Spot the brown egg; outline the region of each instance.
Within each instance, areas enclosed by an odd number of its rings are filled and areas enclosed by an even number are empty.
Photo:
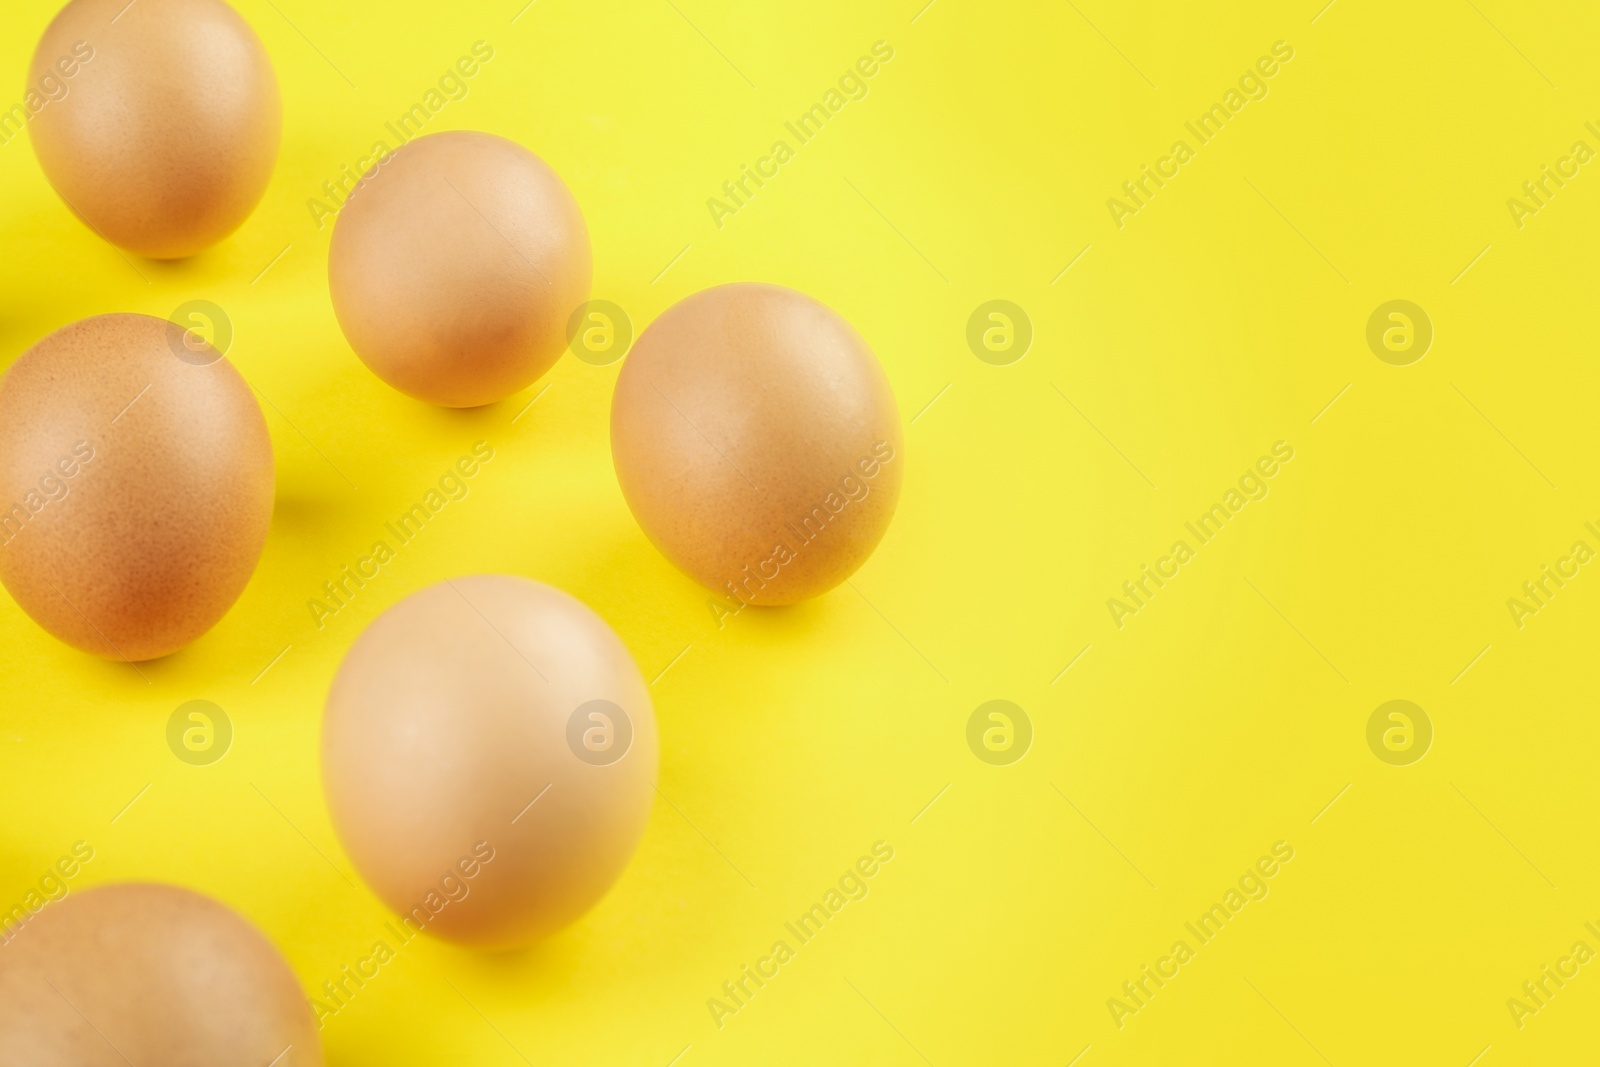
[[[83,319],[48,336],[21,355],[0,380],[0,582],[39,625],[69,644],[109,658],[137,661],[169,654],[201,635],[219,620],[245,587],[264,545],[273,505],[274,465],[268,430],[249,387],[233,366],[194,334],[152,316],[120,314]]]
[[[576,919],[601,898],[628,862],[648,818],[657,770],[657,734],[647,687],[624,645],[606,623],[580,602],[549,586],[518,577],[483,575],[448,580],[414,593],[379,616],[350,648],[332,685],[323,727],[323,780],[334,825],[356,868],[409,929],[484,947],[521,946]]]
[[[897,505],[904,465],[898,409],[887,378],[865,341],[837,314],[804,294],[774,285],[739,283],[704,290],[667,309],[639,338],[621,369],[612,405],[611,434],[614,463],[624,495],[639,524],[664,555],[689,576],[721,595],[728,611],[746,604],[784,605],[823,593],[847,578],[867,559],[883,535]]]
[[[0,949],[0,1063],[45,1067],[286,1067],[320,1067],[323,1061],[313,1015],[295,976],[271,943],[249,922],[222,904],[187,889],[158,884],[122,884],[90,889],[46,906]]]
[[[532,152],[509,140],[478,132],[445,132],[422,137],[405,144],[368,172],[337,218],[329,254],[330,291],[337,318],[352,348],[375,374],[403,393],[444,406],[467,407],[493,403],[527,386],[552,366],[567,345],[567,320],[589,297],[592,269],[588,231],[578,205],[558,175]]]
[[[282,108],[276,79],[263,45],[242,18],[221,0],[72,0],[50,24],[34,53],[24,107],[29,112],[34,147],[46,176],[75,213],[106,239],[137,254],[165,259],[191,256],[230,234],[248,217],[266,189],[278,152]]]

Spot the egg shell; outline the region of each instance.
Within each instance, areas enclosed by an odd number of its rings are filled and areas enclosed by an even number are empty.
[[[246,220],[266,190],[278,155],[282,102],[267,52],[247,23],[221,0],[71,0],[48,26],[34,53],[29,75],[29,97],[43,102],[30,123],[32,142],[44,173],[69,207],[108,241],[147,257],[166,259],[191,256],[227,236]]]
[[[617,381],[610,417],[614,465],[626,501],[648,538],[684,573],[721,595],[733,611],[742,603],[781,605],[816,596],[843,581],[869,557],[887,529],[898,501],[905,466],[898,409],[887,377],[863,338],[833,310],[794,289],[758,283],[735,283],[704,290],[673,305],[644,331],[627,357]]]
[[[529,385],[549,369],[567,346],[567,321],[590,294],[592,263],[588,230],[576,201],[557,173],[525,147],[492,134],[464,131],[425,135],[401,146],[367,173],[338,216],[329,252],[329,288],[338,320],[353,350],[380,379],[410,396],[445,406],[466,407],[493,403]]]
[[[45,1067],[127,1067],[132,1064],[172,1067],[318,1067],[323,1061],[313,1013],[291,970],[272,944],[248,921],[216,901],[187,889],[157,884],[120,884],[89,889],[44,906],[0,950],[0,1063]]]
[[[250,388],[225,357],[173,323],[147,316],[122,314],[82,319],[47,336],[20,356],[0,380],[0,580],[19,605],[46,630],[73,646],[105,657],[135,661],[167,655],[205,633],[227,612],[252,574],[266,538],[273,506],[274,464],[268,429]]]
[[[648,690],[624,644],[592,610],[563,592],[527,579],[497,574],[451,579],[415,592],[380,615],[350,648],[331,687],[323,728],[323,779],[333,823],[356,869],[409,928],[484,947],[519,947],[572,921],[596,903],[623,870],[646,825],[657,773],[657,734]],[[605,723],[591,717],[595,708],[604,708]]]

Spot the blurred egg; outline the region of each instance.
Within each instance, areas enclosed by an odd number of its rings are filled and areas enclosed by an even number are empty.
[[[192,256],[231,233],[249,216],[266,189],[278,153],[282,110],[277,82],[265,49],[246,22],[223,0],[72,0],[51,22],[34,53],[24,106],[30,113],[33,145],[45,174],[69,207],[106,239],[137,254],[164,259]]]
[[[356,868],[412,932],[425,930],[451,940],[486,947],[521,946],[576,919],[600,899],[624,868],[645,827],[657,772],[657,734],[647,687],[626,648],[607,624],[574,597],[518,576],[481,575],[448,580],[412,594],[379,616],[350,648],[331,687],[323,728],[323,778],[333,822]]]
[[[802,293],[772,285],[740,282],[704,290],[667,309],[638,339],[620,371],[612,406],[611,437],[615,468],[627,503],[646,534],[664,555],[689,576],[721,595],[728,611],[745,604],[787,604],[823,593],[851,575],[875,549],[895,512],[904,470],[898,409],[886,375],[863,338],[836,313]]]
[[[86,890],[45,906],[0,951],[0,1063],[45,1067],[267,1067],[320,1067],[323,1061],[313,1013],[293,973],[271,943],[251,923],[218,902],[186,889],[158,884],[120,884]]]
[[[592,270],[588,231],[578,205],[560,177],[531,151],[509,140],[479,132],[448,132],[423,136],[403,145],[367,173],[338,216],[329,252],[330,291],[337,318],[352,348],[375,374],[403,393],[440,405],[464,408],[496,402],[529,385],[553,365],[567,345],[566,325],[573,312],[589,298]]]
[[[0,380],[0,580],[20,606],[47,631],[78,649],[133,662],[169,654],[203,634],[227,612],[251,576],[265,541],[273,505],[274,462],[267,426],[246,381],[217,351],[173,323],[142,315],[117,314],[85,319],[52,333],[21,355]]]

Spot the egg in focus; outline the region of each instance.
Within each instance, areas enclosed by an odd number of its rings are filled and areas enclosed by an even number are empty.
[[[71,0],[48,26],[33,56],[25,101],[35,152],[48,179],[70,209],[106,240],[141,255],[164,260],[192,256],[232,233],[248,218],[265,191],[277,158],[281,128],[281,104],[277,81],[266,51],[248,24],[222,0]]]
[[[205,633],[228,611],[252,575],[266,538],[273,506],[275,464],[266,424],[249,386],[222,354],[173,323],[143,315],[117,314],[80,320],[43,338],[19,357],[0,380],[0,582],[34,621],[67,644],[101,656],[128,661],[148,660],[177,650]]]
[[[593,269],[588,229],[575,199],[555,171],[522,145],[487,133],[460,131],[423,135],[398,148],[366,174],[338,215],[329,251],[330,294],[340,326],[356,355],[381,379],[407,395],[443,406],[472,407],[496,402],[526,387],[547,371],[567,346],[567,321],[589,297]]]
[[[581,602],[549,586],[516,576],[480,575],[449,580],[421,589],[390,608],[370,624],[348,651],[331,686],[323,727],[323,782],[334,826],[356,869],[412,932],[425,931],[456,942],[491,948],[521,947],[577,919],[602,897],[627,865],[647,822],[657,774],[657,733],[648,689],[627,649],[606,623]]]
[[[126,1067],[129,1063],[175,1067],[319,1067],[323,1062],[313,1013],[293,973],[273,945],[248,921],[218,902],[187,889],[157,884],[116,884],[74,893],[39,910],[0,950],[0,1063],[45,1067]]]
[[[841,316],[804,294],[772,284],[735,283],[704,290],[670,307],[641,334],[621,367],[612,404],[611,436],[614,464],[625,499],[645,534],[678,569],[721,596],[729,612],[748,604],[783,605],[816,596],[841,583],[867,559],[883,536],[897,506],[904,469],[899,411],[886,375],[865,341]]]

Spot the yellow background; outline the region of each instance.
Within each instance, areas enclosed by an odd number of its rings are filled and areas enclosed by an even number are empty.
[[[230,615],[191,648],[138,670],[75,653],[0,600],[0,900],[7,908],[80,838],[97,851],[74,885],[161,878],[215,894],[266,930],[310,990],[368,951],[386,915],[349,866],[322,805],[317,752],[321,704],[342,652],[374,615],[415,589],[464,572],[511,571],[571,590],[616,627],[652,685],[662,740],[659,800],[630,870],[589,917],[537,949],[491,958],[424,938],[407,947],[323,1031],[330,1064],[745,1063],[1332,1064],[1553,1064],[1589,1058],[1600,1018],[1600,965],[1591,964],[1519,1031],[1505,1003],[1600,919],[1593,668],[1600,585],[1589,566],[1519,631],[1505,603],[1597,520],[1593,265],[1600,182],[1592,164],[1519,230],[1505,202],[1600,120],[1592,9],[1486,0],[1199,5],[820,2],[784,6],[710,0],[377,2],[237,1],[273,56],[286,103],[282,155],[263,204],[235,236],[187,263],[129,262],[69,215],[21,138],[0,148],[0,352],[5,360],[80,316],[216,301],[237,331],[230,357],[262,395],[278,459],[278,503],[260,568]],[[332,316],[312,198],[481,39],[496,55],[428,128],[488,130],[526,143],[569,181],[594,235],[596,295],[626,307],[637,330],[684,295],[732,279],[770,280],[810,292],[856,324],[886,365],[906,421],[906,492],[885,542],[849,585],[795,609],[746,612],[718,630],[704,594],[653,551],[621,500],[607,452],[608,403],[617,370],[567,358],[527,392],[481,411],[440,411],[389,390],[354,358]],[[497,457],[353,604],[318,631],[305,604],[478,439]],[[1117,629],[1104,603],[1280,439],[1296,457],[1144,610]],[[879,839],[896,857],[745,1009],[717,1029],[705,1004]],[[1105,1005],[1279,839],[1296,849],[1270,887],[1120,1030]],[[1281,39],[1296,51],[1256,100],[1119,231],[1105,203]],[[705,203],[881,39],[896,50],[869,87],[720,230]],[[211,767],[185,766],[165,746],[167,716],[191,698],[216,701],[236,725],[232,751]],[[1431,752],[1411,767],[1380,763],[1364,740],[1372,709],[1397,697],[1422,705],[1436,729]],[[1024,707],[1036,730],[1031,752],[1006,768],[980,763],[964,739],[972,709],[997,697]],[[1367,316],[1395,297],[1426,308],[1437,334],[1424,360],[1394,368],[1367,349]],[[1026,308],[1037,335],[1012,366],[980,363],[964,340],[971,310],[997,297]],[[8,3],[0,71],[17,99],[53,0]]]

